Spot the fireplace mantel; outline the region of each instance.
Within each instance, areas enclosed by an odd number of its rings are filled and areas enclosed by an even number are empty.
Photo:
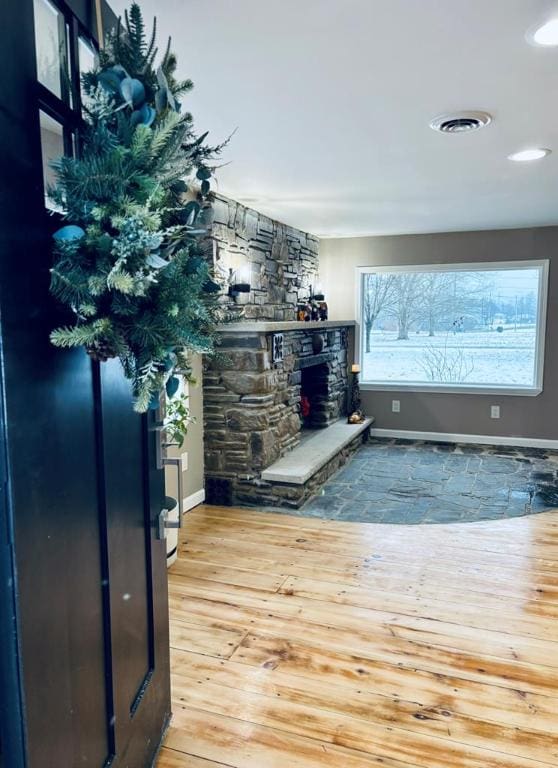
[[[311,321],[307,322],[297,321],[262,321],[252,322],[248,321],[235,323],[221,324],[216,328],[219,334],[269,333],[291,331],[301,331],[306,332],[316,330],[316,331],[342,327],[353,327],[357,324],[352,320],[328,320],[326,321]]]

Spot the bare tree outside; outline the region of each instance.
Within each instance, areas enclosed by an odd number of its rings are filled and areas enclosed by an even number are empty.
[[[455,304],[455,282],[454,275],[442,272],[423,273],[422,288],[423,303],[421,308],[423,324],[427,325],[429,337],[434,337],[439,327],[440,323],[449,312],[456,309]]]
[[[387,273],[374,273],[365,275],[363,296],[363,317],[365,337],[365,349],[366,353],[370,353],[370,339],[372,330],[375,322],[381,312],[386,310],[393,305],[395,295],[394,291],[395,283],[395,275]]]
[[[419,272],[409,272],[395,274],[395,289],[396,299],[392,310],[398,324],[398,340],[408,340],[410,331],[412,327],[420,318],[423,309],[424,295],[423,297],[424,274]]]

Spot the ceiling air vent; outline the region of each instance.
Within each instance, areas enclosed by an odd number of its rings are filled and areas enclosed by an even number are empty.
[[[477,130],[489,124],[492,119],[491,115],[485,112],[475,111],[463,112],[440,115],[430,122],[430,127],[434,130],[445,133],[463,133]]]

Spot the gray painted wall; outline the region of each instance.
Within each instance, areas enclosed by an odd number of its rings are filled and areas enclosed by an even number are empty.
[[[541,259],[550,259],[549,305],[547,321],[546,349],[543,393],[536,397],[487,395],[368,391],[362,393],[363,405],[368,414],[376,416],[376,428],[536,438],[558,439],[558,226],[545,228],[360,238],[322,240],[320,244],[320,275],[330,310],[330,319],[355,319],[356,279],[355,268],[361,266],[385,266]],[[493,403],[501,405],[501,420],[490,419],[490,407]],[[401,411],[398,415],[391,412],[391,399],[401,400]]]

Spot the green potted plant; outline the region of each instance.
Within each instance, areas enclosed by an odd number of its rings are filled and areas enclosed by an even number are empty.
[[[168,441],[167,446],[180,450],[183,446],[189,425],[194,421],[188,405],[188,396],[181,385],[178,393],[174,397],[166,399],[166,409],[164,421],[166,437]],[[167,519],[170,524],[166,532],[167,567],[171,566],[176,560],[178,555],[178,525],[181,505],[178,500],[168,496],[166,500]],[[177,483],[177,496],[181,491],[181,483]],[[182,472],[181,461],[177,471]],[[195,384],[194,380],[190,379],[190,384]]]

